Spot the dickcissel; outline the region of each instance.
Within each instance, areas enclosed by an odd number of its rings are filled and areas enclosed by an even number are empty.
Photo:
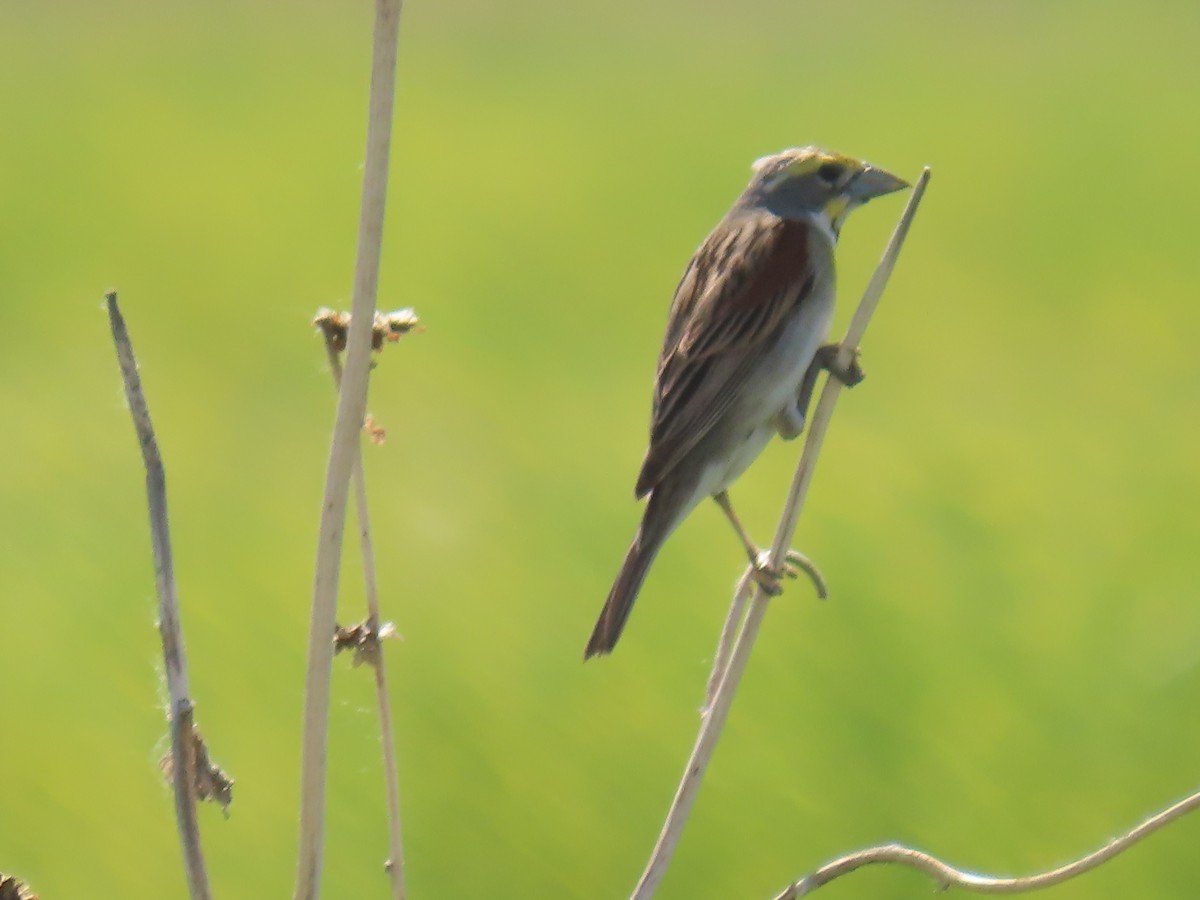
[[[691,259],[676,290],[670,310],[654,388],[649,446],[634,490],[637,498],[649,497],[641,523],[587,645],[585,658],[612,651],[649,569],[665,540],[704,498],[713,496],[734,525],[761,584],[778,593],[778,573],[772,572],[735,517],[726,490],[759,455],[774,433],[790,440],[801,433],[817,375],[823,367],[849,384],[862,378],[857,368],[833,372],[836,347],[823,348],[836,304],[834,252],[840,229],[851,211],[871,199],[909,187],[904,180],[862,161],[817,147],[786,150],[756,161],[749,185]]]

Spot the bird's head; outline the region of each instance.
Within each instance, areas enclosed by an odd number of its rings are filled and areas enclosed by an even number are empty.
[[[764,207],[779,217],[794,219],[812,215],[821,216],[836,235],[850,211],[874,198],[909,187],[908,183],[884,170],[848,156],[813,146],[790,149],[759,159],[754,165],[754,174],[742,198],[743,204]]]

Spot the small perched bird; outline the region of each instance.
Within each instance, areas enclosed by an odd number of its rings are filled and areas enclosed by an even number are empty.
[[[637,498],[649,497],[642,520],[587,645],[584,659],[612,651],[649,569],[665,540],[705,497],[713,497],[728,516],[752,561],[756,580],[777,594],[778,580],[738,522],[726,490],[758,456],[775,432],[790,440],[801,433],[817,375],[823,367],[848,384],[863,378],[856,365],[844,372],[832,365],[837,346],[823,347],[833,315],[835,299],[834,252],[839,231],[850,211],[871,199],[909,187],[905,181],[864,162],[817,147],[789,149],[757,161],[749,185],[691,259],[675,292],[655,380],[649,445],[634,492]]]

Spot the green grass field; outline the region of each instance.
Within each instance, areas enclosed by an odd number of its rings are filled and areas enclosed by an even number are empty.
[[[428,330],[383,355],[369,403],[390,439],[366,450],[384,606],[406,640],[389,646],[412,898],[626,897],[650,850],[693,738],[714,641],[743,558],[717,509],[701,507],[661,555],[615,656],[581,665],[582,648],[640,514],[631,490],[644,447],[654,363],[671,293],[688,256],[743,186],[754,158],[796,144],[825,143],[912,178],[928,163],[935,178],[864,349],[867,382],[841,399],[797,539],[832,583],[826,604],[798,585],[775,602],[662,897],[765,898],[836,853],[884,840],[911,841],[975,870],[1023,874],[1088,850],[1196,786],[1200,691],[1200,362],[1197,358],[1200,210],[1200,7],[1191,2],[813,3],[417,3],[405,12],[381,306],[415,306]],[[370,4],[8,4],[0,13],[0,309],[3,313],[0,556],[0,870],[27,878],[45,900],[184,897],[170,796],[156,768],[167,742],[143,476],[100,301],[106,288],[120,290],[166,462],[176,554],[197,717],[217,759],[237,780],[231,818],[201,810],[211,876],[219,898],[290,897],[295,857],[302,682],[316,531],[334,398],[312,312],[349,305],[369,64]],[[336,660],[324,897],[386,898],[383,791],[370,676]],[[1058,900],[1197,897],[1199,821],[1183,821],[1098,872],[1046,894]],[[889,197],[854,215],[840,245],[841,329],[903,205]],[[778,443],[732,492],[753,533],[768,540],[800,446]],[[911,871],[874,869],[824,889],[827,898],[927,898],[932,885]],[[361,618],[361,591],[350,548],[341,620]]]

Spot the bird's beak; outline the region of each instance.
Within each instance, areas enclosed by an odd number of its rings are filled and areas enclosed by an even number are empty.
[[[910,187],[909,183],[884,170],[866,164],[863,171],[856,176],[847,187],[846,192],[851,199],[858,203],[864,203],[870,199],[888,194]]]

